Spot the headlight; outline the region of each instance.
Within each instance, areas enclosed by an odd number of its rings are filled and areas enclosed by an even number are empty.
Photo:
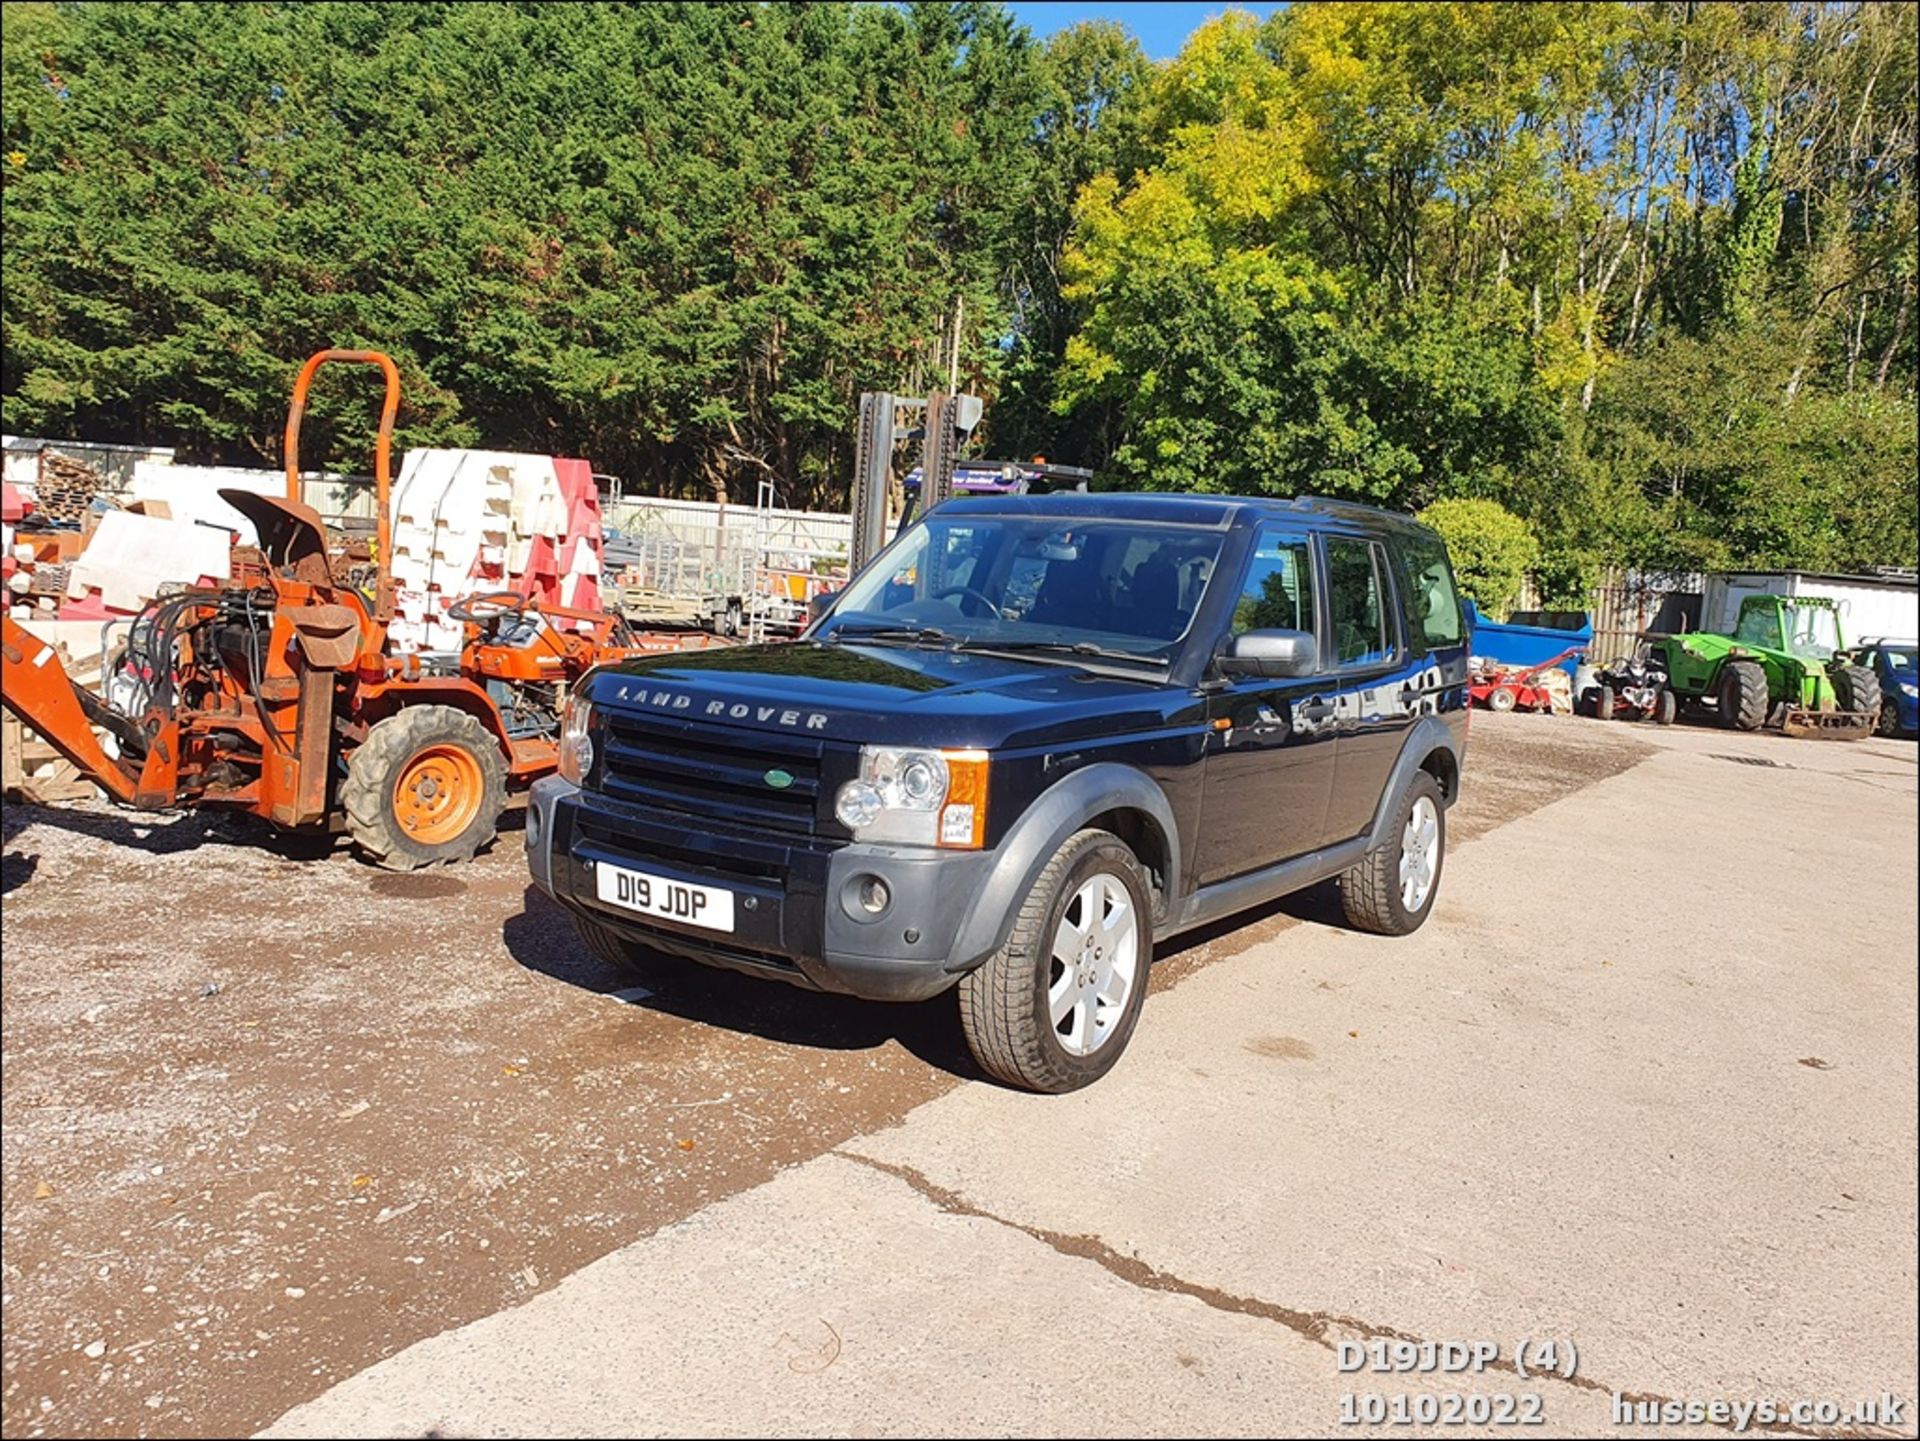
[[[594,759],[594,747],[589,733],[592,711],[591,703],[578,695],[570,696],[564,711],[558,745],[558,772],[561,777],[576,784],[584,784],[584,779],[591,771]]]
[[[863,747],[860,776],[842,786],[836,798],[835,815],[859,840],[977,849],[985,843],[988,756],[982,750],[942,751],[890,747]]]
[[[1902,682],[1898,684],[1898,688],[1902,694],[1910,698],[1920,698],[1920,686],[1909,682]]]

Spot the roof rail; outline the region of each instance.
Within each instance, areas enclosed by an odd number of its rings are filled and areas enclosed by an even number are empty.
[[[1353,501],[1314,495],[1294,496],[1288,504],[1300,509],[1312,509],[1335,515],[1348,515],[1372,517],[1412,524],[1420,523],[1407,513]]]

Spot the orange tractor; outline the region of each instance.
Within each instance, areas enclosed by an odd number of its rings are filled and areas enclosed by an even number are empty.
[[[510,795],[556,768],[559,725],[567,688],[593,666],[651,649],[617,617],[529,602],[510,592],[467,597],[449,611],[466,629],[460,656],[388,656],[386,642],[395,602],[390,562],[390,441],[399,401],[399,375],[389,356],[376,352],[328,349],[309,358],[296,380],[285,435],[286,499],[226,488],[219,495],[255,525],[263,564],[237,561],[235,579],[219,587],[186,587],[156,599],[135,619],[104,699],[70,681],[50,647],[6,618],[0,688],[4,704],[114,798],[140,809],[229,806],[290,830],[345,830],[372,861],[399,871],[467,859],[491,839]],[[298,437],[309,386],[327,361],[372,363],[385,374],[385,397],[376,442],[376,574],[338,579],[320,516],[300,500]]]

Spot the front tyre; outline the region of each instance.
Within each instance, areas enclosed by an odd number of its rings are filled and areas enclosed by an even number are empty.
[[[1723,725],[1745,731],[1757,731],[1765,724],[1770,702],[1770,691],[1765,671],[1758,662],[1742,659],[1730,659],[1723,664],[1717,688],[1718,711]]]
[[[384,868],[404,871],[469,859],[493,838],[506,800],[506,764],[498,741],[474,716],[449,706],[411,705],[377,722],[350,757],[341,793],[351,835],[364,854]]]
[[[582,944],[589,954],[628,981],[647,981],[655,978],[660,968],[658,955],[643,945],[629,940],[610,928],[580,917],[575,917],[575,927]]]
[[[1878,676],[1869,668],[1854,666],[1842,666],[1835,669],[1832,677],[1837,701],[1842,710],[1874,718],[1877,726],[1882,708],[1883,695]]]
[[[1359,930],[1394,936],[1410,934],[1424,923],[1437,896],[1445,852],[1445,804],[1439,784],[1429,772],[1419,771],[1403,794],[1387,839],[1341,875],[1340,892],[1347,921]]]
[[[1112,1069],[1129,1042],[1145,998],[1152,947],[1151,896],[1138,859],[1115,834],[1086,829],[1072,836],[1045,866],[1025,897],[1007,942],[982,965],[962,977],[958,989],[962,1027],[975,1060],[997,1080],[1024,1089],[1053,1095],[1085,1087]]]

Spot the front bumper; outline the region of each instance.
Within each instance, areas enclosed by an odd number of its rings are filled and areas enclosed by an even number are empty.
[[[525,835],[534,883],[569,910],[647,947],[713,965],[822,990],[881,1000],[914,1001],[937,994],[986,957],[954,954],[956,939],[995,858],[992,852],[942,851],[900,846],[837,844],[710,825],[689,829],[683,816],[670,816],[592,795],[557,777],[542,778],[531,791]],[[603,864],[631,866],[678,881],[725,888],[735,895],[734,930],[722,933],[642,915],[599,900],[594,869]],[[859,903],[858,890],[869,877],[884,881],[890,897],[883,911],[871,916]]]

